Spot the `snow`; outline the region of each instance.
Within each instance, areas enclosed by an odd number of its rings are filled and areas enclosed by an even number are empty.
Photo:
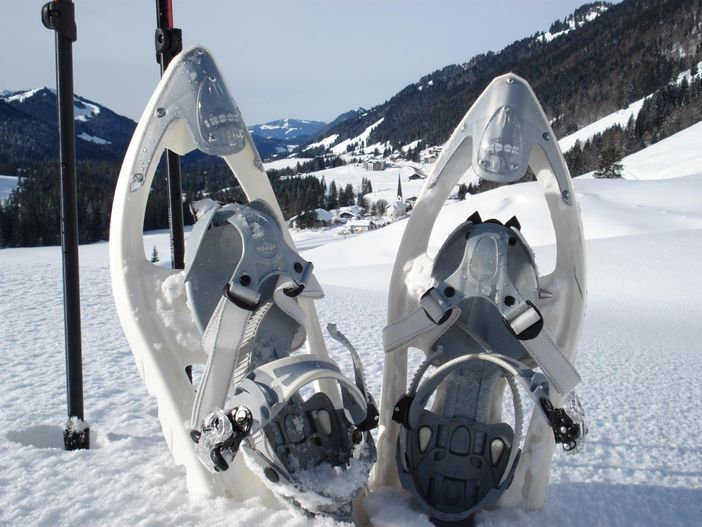
[[[100,107],[77,96],[74,96],[74,112],[76,121],[86,121],[100,113]],[[6,90],[0,91],[0,98],[7,103],[15,102],[22,103],[44,89],[54,94],[56,93],[55,89],[44,87],[14,92]]]
[[[8,198],[13,189],[17,187],[18,183],[18,178],[13,176],[0,175],[0,202]]]
[[[694,125],[662,140],[645,149],[626,157],[622,160],[624,177],[631,179],[665,179],[689,175],[702,174],[702,159],[699,154],[700,140],[702,136],[702,122]]]
[[[35,95],[36,93],[45,88],[38,88],[16,92],[8,91],[4,90],[0,93],[0,97],[7,103],[13,102],[17,102],[21,103]]]
[[[555,33],[551,33],[548,31],[538,36],[536,40],[547,43],[566,34],[567,34],[574,30],[595,19],[601,14],[607,11],[608,7],[603,5],[599,6],[594,6],[590,12],[586,14],[583,21],[576,21],[572,16],[568,18],[567,23],[569,28]]]
[[[618,125],[625,128],[631,116],[636,119],[645,101],[650,95],[632,103],[625,108],[617,111],[602,118],[559,140],[559,145],[564,153],[572,149],[575,145],[576,141],[580,141],[582,147],[587,140],[602,132],[614,126]]]
[[[408,144],[401,147],[402,152],[407,152],[408,150],[412,150],[416,148],[417,146],[421,141],[422,140],[415,140]]]
[[[90,103],[83,99],[78,99],[77,96],[74,100],[74,105],[75,121],[87,121],[100,113],[100,109],[97,105]]]
[[[318,142],[313,143],[307,146],[303,151],[310,150],[316,148],[322,147],[326,149],[330,147],[331,145],[335,143],[339,136],[339,134],[334,134],[323,139]]]
[[[686,153],[702,140],[702,125],[696,125],[625,160],[625,165],[638,179],[612,180],[577,178],[574,185],[582,210],[588,262],[588,303],[577,363],[584,380],[580,393],[589,417],[589,441],[579,456],[554,455],[549,503],[541,510],[500,510],[480,512],[475,522],[480,526],[699,525],[702,514],[702,444],[698,426],[702,419],[702,387],[698,373],[702,367],[699,263],[702,259],[702,164]],[[256,498],[242,503],[187,495],[184,470],[173,463],[158,423],[156,403],[143,386],[116,316],[110,288],[106,242],[81,247],[81,262],[85,407],[94,449],[68,453],[61,449],[65,402],[60,247],[0,250],[0,352],[2,359],[3,412],[0,439],[0,525],[106,524],[111,525],[339,525],[330,519],[305,517],[287,508],[276,509]],[[378,230],[303,250],[328,294],[318,305],[322,326],[335,321],[363,357],[370,392],[379,400],[383,361],[381,333],[385,318],[388,278],[406,220]],[[553,232],[543,228],[549,216],[535,182],[508,186],[444,206],[430,244],[435,252],[445,235],[477,208],[483,217],[506,219],[516,212],[543,272],[554,262]],[[381,488],[364,500],[372,525],[414,527],[431,525],[405,492]],[[146,254],[156,245],[164,265],[168,265],[168,238],[164,231],[149,233],[144,243]],[[337,342],[329,342],[330,350],[344,371],[351,373],[349,356]],[[294,232],[297,243],[303,247],[308,233]],[[419,356],[411,356],[410,369],[418,364]],[[680,155],[679,177],[673,177],[678,160]]]
[[[371,125],[366,128],[360,135],[354,138],[347,139],[338,144],[334,146],[331,150],[334,154],[339,155],[345,154],[347,146],[351,144],[360,144],[361,142],[366,143],[368,138],[373,130],[383,122],[384,118],[382,118],[377,121]]]
[[[371,181],[373,192],[364,196],[373,203],[381,199],[389,203],[395,202],[397,198],[398,174],[401,180],[403,195],[405,199],[418,195],[424,183],[423,179],[408,180],[409,176],[414,173],[414,166],[409,164],[389,167],[381,171],[367,171],[362,164],[348,164],[343,166],[325,169],[308,174],[320,178],[324,177],[328,186],[333,180],[340,189],[351,183],[356,193],[360,190],[361,181],[365,177]],[[460,181],[468,184],[478,177],[470,170]]]
[[[273,170],[279,170],[287,168],[295,168],[298,163],[302,164],[303,163],[314,160],[312,158],[286,158],[264,163],[265,170],[275,169]]]
[[[101,145],[113,144],[111,142],[105,139],[82,132],[81,134],[77,135],[78,138],[86,141],[91,142]]]

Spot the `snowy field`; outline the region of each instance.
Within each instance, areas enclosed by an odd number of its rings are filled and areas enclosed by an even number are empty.
[[[612,181],[577,179],[575,184],[587,238],[588,304],[577,363],[584,381],[579,391],[589,417],[590,435],[584,452],[577,456],[555,455],[548,504],[540,511],[508,510],[480,512],[475,523],[489,526],[702,525],[702,388],[698,377],[702,367],[702,283],[699,278],[702,255],[702,162],[679,153],[702,138],[700,124],[658,144],[655,156],[646,150],[626,160],[624,167],[638,179]],[[0,344],[3,417],[0,435],[0,525],[262,525],[337,525],[329,519],[310,520],[289,509],[274,510],[256,499],[242,503],[188,496],[183,469],[174,465],[160,430],[155,400],[146,393],[117,319],[110,287],[106,242],[81,247],[83,338],[86,417],[92,427],[92,451],[63,452],[61,431],[65,404],[60,248],[0,250]],[[361,353],[372,393],[379,399],[383,360],[380,332],[384,324],[388,278],[406,220],[377,231],[304,250],[303,255],[313,261],[328,296],[317,304],[322,323],[336,322]],[[554,263],[553,233],[546,226],[546,205],[533,182],[505,187],[443,207],[431,245],[435,251],[446,234],[478,208],[483,218],[518,215],[543,273]],[[370,495],[364,502],[373,525],[431,526],[401,492],[383,490]],[[155,245],[165,266],[169,249],[166,233],[150,233],[144,243],[147,255]],[[346,354],[330,343],[332,352],[348,370]],[[661,175],[661,165],[671,170]]]

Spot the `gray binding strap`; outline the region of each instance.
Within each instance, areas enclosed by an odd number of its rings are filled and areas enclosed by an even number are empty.
[[[544,322],[543,328],[534,339],[520,341],[529,354],[535,361],[556,391],[562,396],[574,389],[580,383],[581,378],[574,366],[565,356],[554,342],[547,327]]]
[[[332,360],[309,354],[290,356],[272,361],[253,370],[237,387],[232,403],[235,407],[244,406],[250,409],[254,418],[252,434],[271,421],[299,390],[312,382],[324,379],[330,379],[338,382],[342,390],[346,394],[344,408],[347,419],[354,424],[362,423],[366,416],[366,399],[362,393],[340,370]]]
[[[449,317],[438,326],[437,323],[445,313],[443,313],[434,320],[429,316],[429,312],[422,305],[431,301],[425,300],[430,297],[425,297],[420,307],[404,318],[389,325],[383,328],[383,343],[385,352],[391,352],[410,345],[420,336],[431,333],[431,335],[427,335],[429,341],[436,341],[443,333],[449,329],[460,316],[460,309],[455,308]]]
[[[327,324],[327,330],[332,338],[347,348],[351,356],[354,369],[354,374],[356,385],[362,393],[364,397],[364,399],[368,401],[369,393],[366,388],[363,372],[361,360],[357,352],[345,335],[338,330],[335,324]]]
[[[510,276],[507,254],[517,238],[527,245],[517,229],[483,223],[475,226],[466,240],[461,261],[447,278],[434,276],[431,286],[420,299],[418,309],[402,319],[386,327],[383,334],[385,351],[391,351],[418,341],[426,349],[457,320],[462,303],[478,297],[489,301],[528,353],[536,362],[558,393],[564,395],[573,389],[580,381],[579,374],[555,343],[539,312],[531,302],[524,297]],[[535,267],[532,252],[526,252],[526,258]],[[459,227],[454,233],[462,233],[463,227]]]
[[[273,294],[273,298],[277,306],[287,315],[297,322],[301,327],[306,328],[307,318],[304,311],[295,298],[287,295],[285,291],[293,288],[297,285],[291,280],[286,281],[280,280]]]
[[[364,377],[362,363],[360,357],[355,349],[348,339],[337,329],[336,325],[331,323],[327,325],[327,329],[331,337],[348,349],[351,356],[354,369],[355,382],[357,387],[363,395],[369,415],[365,416],[370,422],[366,424],[372,428],[378,425],[379,417],[376,404],[371,394],[367,389]]]
[[[286,293],[298,294],[303,291],[312,277],[313,265],[301,258],[282,236],[282,231],[268,205],[261,201],[255,200],[248,205],[232,204],[221,207],[215,203],[202,203],[200,219],[194,228],[196,249],[190,252],[189,264],[191,269],[197,257],[198,251],[213,224],[221,226],[227,223],[237,230],[241,239],[241,253],[235,269],[211,315],[203,332],[202,345],[209,358],[195,399],[191,416],[191,425],[196,428],[203,417],[213,408],[221,408],[224,404],[236,367],[240,362],[240,349],[252,315],[260,307],[261,295],[259,291],[262,284],[270,278],[278,277],[278,284],[273,296],[277,305],[304,329],[306,318],[297,301]],[[301,345],[305,333],[301,331],[293,342]]]
[[[445,281],[436,283],[420,300],[420,307],[408,316],[395,323],[385,327],[383,331],[384,346],[387,353],[407,345],[424,333],[440,329],[440,333],[431,336],[431,342],[435,341],[457,321],[460,315],[460,303],[467,299],[457,290],[450,299],[441,292],[451,285],[451,277]],[[528,340],[519,341],[542,370],[559,394],[564,395],[573,389],[581,380],[577,371],[554,342],[545,323],[536,337]],[[519,300],[513,308],[506,308],[493,302],[503,318],[507,322],[514,333],[518,335],[542,319],[536,309],[524,300],[514,287],[513,295]],[[448,318],[440,324],[436,324],[450,311],[453,310]]]
[[[238,307],[231,302],[226,296],[222,296],[203,334],[202,343],[203,349],[208,355],[208,359],[199,388],[196,394],[191,417],[191,427],[198,427],[201,420],[211,409],[223,407],[237,361],[238,352],[244,332],[252,312]]]
[[[192,426],[196,426],[208,411],[214,408],[220,408],[224,406],[226,398],[236,367],[241,361],[240,350],[245,333],[255,332],[256,328],[247,328],[254,312],[238,307],[224,294],[218,304],[203,334],[202,343],[203,349],[208,355],[208,361],[195,399],[191,420]],[[294,298],[287,295],[285,291],[296,285],[292,280],[280,281],[273,294],[274,303],[303,328],[307,329],[305,313]],[[258,293],[247,288],[231,286],[228,294],[255,306],[261,298]],[[300,346],[304,340],[304,330],[296,340]],[[260,305],[257,310],[265,308]]]

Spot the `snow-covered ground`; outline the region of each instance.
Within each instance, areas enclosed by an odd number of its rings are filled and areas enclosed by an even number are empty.
[[[555,455],[548,505],[540,511],[491,511],[478,514],[478,525],[700,525],[702,521],[702,439],[700,435],[702,389],[697,374],[702,368],[702,324],[700,265],[702,258],[702,162],[680,154],[702,140],[702,125],[695,126],[631,158],[624,165],[637,180],[598,180],[578,178],[575,183],[587,239],[588,305],[577,363],[584,380],[580,391],[590,422],[589,444],[580,456]],[[155,403],[142,384],[117,319],[111,294],[106,242],[81,247],[81,261],[85,403],[94,449],[67,453],[60,448],[65,403],[60,248],[0,250],[0,343],[3,416],[0,437],[0,525],[58,525],[77,524],[122,525],[336,525],[329,519],[309,519],[289,510],[272,510],[257,499],[238,504],[224,499],[208,500],[187,495],[184,470],[174,465],[160,430]],[[381,340],[390,270],[406,221],[400,221],[384,229],[302,251],[311,260],[328,296],[318,304],[322,324],[335,321],[360,351],[372,393],[379,399],[383,360]],[[525,236],[534,245],[540,267],[546,271],[554,260],[553,233],[547,225],[546,208],[534,182],[502,188],[444,206],[432,239],[433,251],[452,228],[478,208],[483,218],[519,216]],[[366,506],[374,525],[431,526],[402,493],[384,490],[367,497]],[[164,265],[168,257],[167,233],[150,233],[144,243],[147,255],[155,245]],[[347,358],[335,344],[329,347],[346,368]],[[395,191],[398,177],[388,174],[387,191]]]
[[[302,164],[303,163],[313,160],[313,158],[288,158],[284,159],[276,160],[264,163],[264,166],[266,170],[274,169],[277,170],[288,168],[295,168],[298,163]]]

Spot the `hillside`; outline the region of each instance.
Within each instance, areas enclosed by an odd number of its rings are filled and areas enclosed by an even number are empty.
[[[0,172],[10,173],[38,162],[55,159],[58,154],[58,138],[56,130],[57,108],[55,89],[41,88],[16,92],[4,90],[0,94]],[[76,95],[74,101],[77,158],[87,160],[116,160],[122,157],[136,125],[131,119],[117,114],[105,106]]]
[[[324,132],[324,136],[315,138],[314,142],[332,148],[346,140],[352,141],[382,119],[365,140],[365,145],[378,145],[381,151],[389,146],[395,151],[418,140],[427,145],[442,145],[467,109],[492,78],[511,71],[527,79],[535,90],[558,136],[565,136],[589,124],[663,88],[680,73],[691,68],[702,60],[702,47],[699,43],[702,32],[702,4],[689,0],[626,0],[616,5],[600,2],[584,5],[564,21],[555,21],[549,32],[536,34],[513,43],[500,51],[476,56],[464,64],[447,66],[421,78],[381,104]],[[699,104],[691,104],[699,121]]]
[[[55,160],[58,154],[58,139],[56,129],[57,110],[55,89],[45,88],[15,91],[0,90],[0,173],[13,173],[35,163]],[[104,105],[76,95],[74,99],[74,111],[76,119],[76,147],[78,160],[105,160],[120,164],[136,124],[132,119],[119,115]],[[284,119],[264,124],[254,125],[249,128],[263,158],[289,153],[290,149],[303,143],[325,127],[327,123],[294,119]]]

